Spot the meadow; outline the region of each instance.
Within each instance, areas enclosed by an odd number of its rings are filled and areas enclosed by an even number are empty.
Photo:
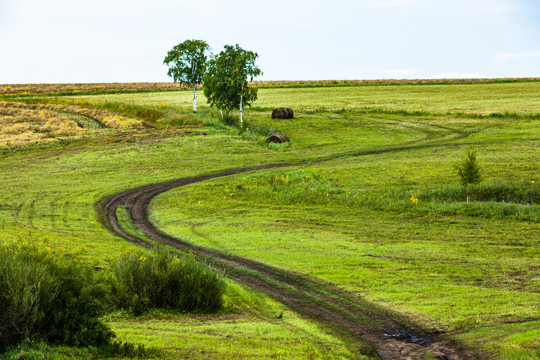
[[[277,153],[222,130],[194,125],[173,130],[147,131],[106,129],[84,139],[62,138],[55,141],[23,147],[17,146],[4,150],[1,163],[3,183],[0,217],[3,243],[14,243],[27,240],[62,253],[77,253],[90,265],[96,268],[107,270],[114,259],[133,248],[132,244],[114,235],[102,226],[96,203],[103,198],[119,191],[149,183],[220,170],[242,164],[279,161]],[[287,358],[323,358],[326,353],[342,354],[346,357],[354,357],[359,351],[309,319],[304,319],[263,294],[230,282],[225,295],[226,306],[223,312],[206,316],[196,315],[162,314],[151,315],[146,319],[110,315],[109,323],[122,341],[130,341],[150,347],[165,348],[165,353],[158,353],[159,358],[187,357],[192,358],[255,358],[278,355]],[[45,346],[17,351],[6,358],[18,357],[21,353],[58,358],[95,358],[96,353],[70,348]],[[159,331],[138,334],[140,325],[147,328],[150,324]],[[301,347],[291,346],[276,349],[274,339],[283,344],[305,344]],[[225,338],[229,345],[220,349],[215,346]]]
[[[259,261],[331,284],[397,315],[411,326],[452,339],[485,359],[534,359],[540,355],[540,266],[540,155],[540,82],[488,83],[456,84],[261,88],[255,106],[247,113],[248,131],[242,132],[219,122],[217,112],[205,106],[201,95],[198,115],[190,114],[190,91],[86,95],[55,98],[56,105],[92,108],[134,120],[129,125],[94,129],[84,136],[49,136],[51,141],[5,146],[0,159],[3,182],[0,217],[4,243],[27,239],[67,252],[76,249],[96,268],[107,269],[111,259],[135,246],[113,235],[101,225],[97,203],[105,197],[137,186],[228,169],[267,163],[297,162],[299,166],[247,173],[194,184],[161,194],[152,201],[149,216],[159,230],[193,244]],[[227,311],[211,315],[152,314],[135,318],[118,313],[107,318],[120,339],[161,349],[160,357],[219,358],[369,358],[369,346],[354,341],[319,322],[297,314],[259,292],[229,281],[226,297]],[[484,181],[470,189],[472,201],[467,203],[453,166],[471,146],[477,150]],[[291,137],[290,145],[266,145],[265,135],[278,129]],[[295,109],[294,120],[270,120],[271,108],[285,106]],[[139,119],[132,110],[143,108],[160,113],[153,121]],[[51,108],[51,99],[33,100]],[[80,116],[97,118],[92,114],[79,111]],[[10,103],[28,100],[9,97]],[[29,105],[9,105],[20,109]]]

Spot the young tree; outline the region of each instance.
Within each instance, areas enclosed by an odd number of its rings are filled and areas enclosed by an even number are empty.
[[[204,73],[207,59],[206,53],[209,49],[208,45],[205,41],[199,40],[187,40],[175,46],[168,52],[163,63],[169,66],[168,75],[172,77],[174,81],[193,87],[193,111],[197,112],[197,102],[196,85],[202,83]]]
[[[461,184],[466,187],[467,195],[467,202],[469,202],[469,185],[474,184],[481,182],[482,178],[480,172],[480,167],[477,160],[476,155],[476,151],[473,149],[469,149],[462,160],[457,162],[454,166],[457,172],[460,179]]]
[[[220,53],[209,60],[206,73],[204,77],[204,93],[211,107],[218,107],[221,111],[222,117],[225,110],[230,116],[230,112],[235,109],[239,110],[240,125],[243,123],[243,110],[245,105],[250,106],[252,102],[257,99],[257,89],[248,86],[248,81],[252,81],[254,77],[262,74],[261,70],[255,64],[258,54],[251,51],[244,50],[237,44],[234,46],[226,45]]]

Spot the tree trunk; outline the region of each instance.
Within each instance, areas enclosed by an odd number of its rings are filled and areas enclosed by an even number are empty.
[[[242,84],[242,89],[240,99],[240,104],[239,108],[240,112],[239,114],[240,120],[240,125],[242,128],[243,122],[243,90],[244,84]]]
[[[241,95],[240,100],[240,110],[239,114],[240,120],[240,124],[242,127],[243,123],[243,105],[242,103],[243,99],[243,95]]]
[[[197,69],[196,71],[197,64],[194,57],[192,57],[191,62],[192,77],[191,79],[193,86],[193,112],[195,112],[197,111],[196,94],[196,76],[195,76]]]
[[[196,89],[196,85],[197,84],[193,83],[193,112],[197,112],[197,100]]]

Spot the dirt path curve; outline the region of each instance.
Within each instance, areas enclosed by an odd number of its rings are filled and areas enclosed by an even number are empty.
[[[192,252],[211,266],[223,272],[230,278],[263,291],[303,315],[347,331],[352,336],[367,342],[373,346],[372,354],[384,360],[411,359],[421,359],[424,354],[431,353],[436,360],[470,360],[474,358],[451,342],[432,335],[405,328],[394,316],[357,296],[345,292],[330,284],[252,260],[195,246],[163,234],[152,225],[148,219],[147,208],[152,198],[163,192],[179,187],[211,179],[258,170],[296,166],[301,166],[303,163],[279,163],[228,170],[207,175],[184,178],[164,183],[150,185],[127,191],[110,198],[104,205],[104,223],[118,235],[143,247],[152,247],[148,242],[123,230],[118,221],[115,210],[124,205],[129,212],[133,223],[148,237],[158,242],[176,249]],[[367,152],[353,155],[358,156],[417,148],[416,147]],[[320,162],[330,160],[326,158],[311,162]]]

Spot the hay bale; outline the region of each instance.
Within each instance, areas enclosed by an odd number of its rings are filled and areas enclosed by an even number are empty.
[[[287,119],[292,119],[294,117],[294,113],[292,109],[290,108],[285,108],[285,109],[287,112]]]
[[[281,108],[277,108],[272,111],[272,119],[292,119],[294,115],[293,109],[280,107]]]
[[[272,115],[272,119],[284,119],[286,115],[286,111],[284,111],[284,108],[277,108],[273,110]]]
[[[266,142],[279,143],[290,142],[290,140],[288,136],[286,134],[282,133],[274,133],[267,138]]]

